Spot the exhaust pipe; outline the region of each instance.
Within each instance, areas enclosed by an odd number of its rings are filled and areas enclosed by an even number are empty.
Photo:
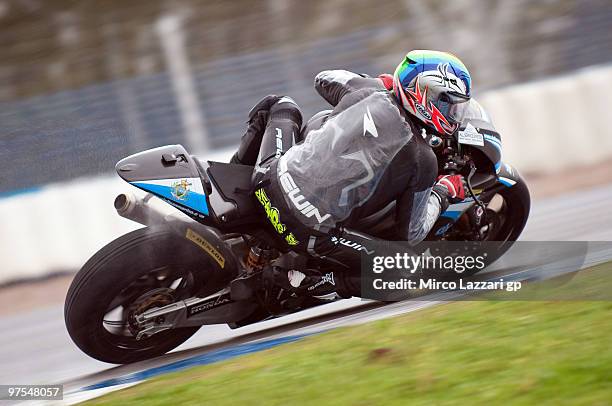
[[[117,212],[120,216],[146,226],[150,226],[167,222],[165,220],[166,215],[152,206],[149,202],[150,198],[154,195],[148,194],[143,198],[138,198],[130,193],[122,193],[117,196],[114,201],[114,206]]]

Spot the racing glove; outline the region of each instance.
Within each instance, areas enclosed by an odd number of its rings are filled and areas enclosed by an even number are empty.
[[[378,77],[382,82],[384,86],[387,90],[392,90],[393,88],[393,76],[389,74],[383,73],[382,75],[381,73]]]
[[[437,182],[433,188],[432,193],[440,200],[441,212],[445,211],[451,203],[456,203],[465,199],[465,181],[462,175],[444,175],[439,177]]]

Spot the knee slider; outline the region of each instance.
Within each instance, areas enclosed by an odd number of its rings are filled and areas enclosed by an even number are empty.
[[[259,112],[268,113],[271,107],[279,101],[281,97],[274,95],[267,95],[251,108],[248,115],[249,121],[253,120],[253,119]]]
[[[270,115],[271,119],[287,119],[292,121],[297,124],[297,126],[301,128],[302,124],[302,116],[300,108],[294,100],[287,96],[283,96],[271,107],[270,111]]]

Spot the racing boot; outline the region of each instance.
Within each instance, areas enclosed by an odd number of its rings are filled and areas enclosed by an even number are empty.
[[[262,139],[257,161],[257,165],[262,167],[273,159],[278,159],[294,145],[300,134],[302,122],[302,115],[299,107],[294,100],[287,96],[283,96],[276,101],[269,109],[269,116]]]
[[[248,115],[248,126],[246,131],[242,138],[238,151],[231,158],[230,163],[255,166],[261,145],[263,136],[270,114],[270,108],[282,98],[275,95],[268,95],[258,102],[250,111]]]
[[[309,269],[305,272],[294,270],[288,270],[274,266],[264,269],[263,274],[264,283],[270,286],[276,286],[298,297],[310,297],[322,300],[333,300],[340,297],[347,297],[343,294],[342,283],[342,277],[336,274],[332,271],[324,273]]]

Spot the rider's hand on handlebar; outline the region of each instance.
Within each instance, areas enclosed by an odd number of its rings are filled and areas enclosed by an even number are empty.
[[[447,189],[448,194],[447,196],[450,203],[455,203],[464,200],[466,195],[466,185],[464,177],[461,175],[443,175],[438,177],[438,182],[437,180],[436,186],[441,186]]]
[[[377,77],[380,79],[387,90],[392,90],[393,88],[393,75],[392,75],[384,73],[382,74],[381,74]]]

